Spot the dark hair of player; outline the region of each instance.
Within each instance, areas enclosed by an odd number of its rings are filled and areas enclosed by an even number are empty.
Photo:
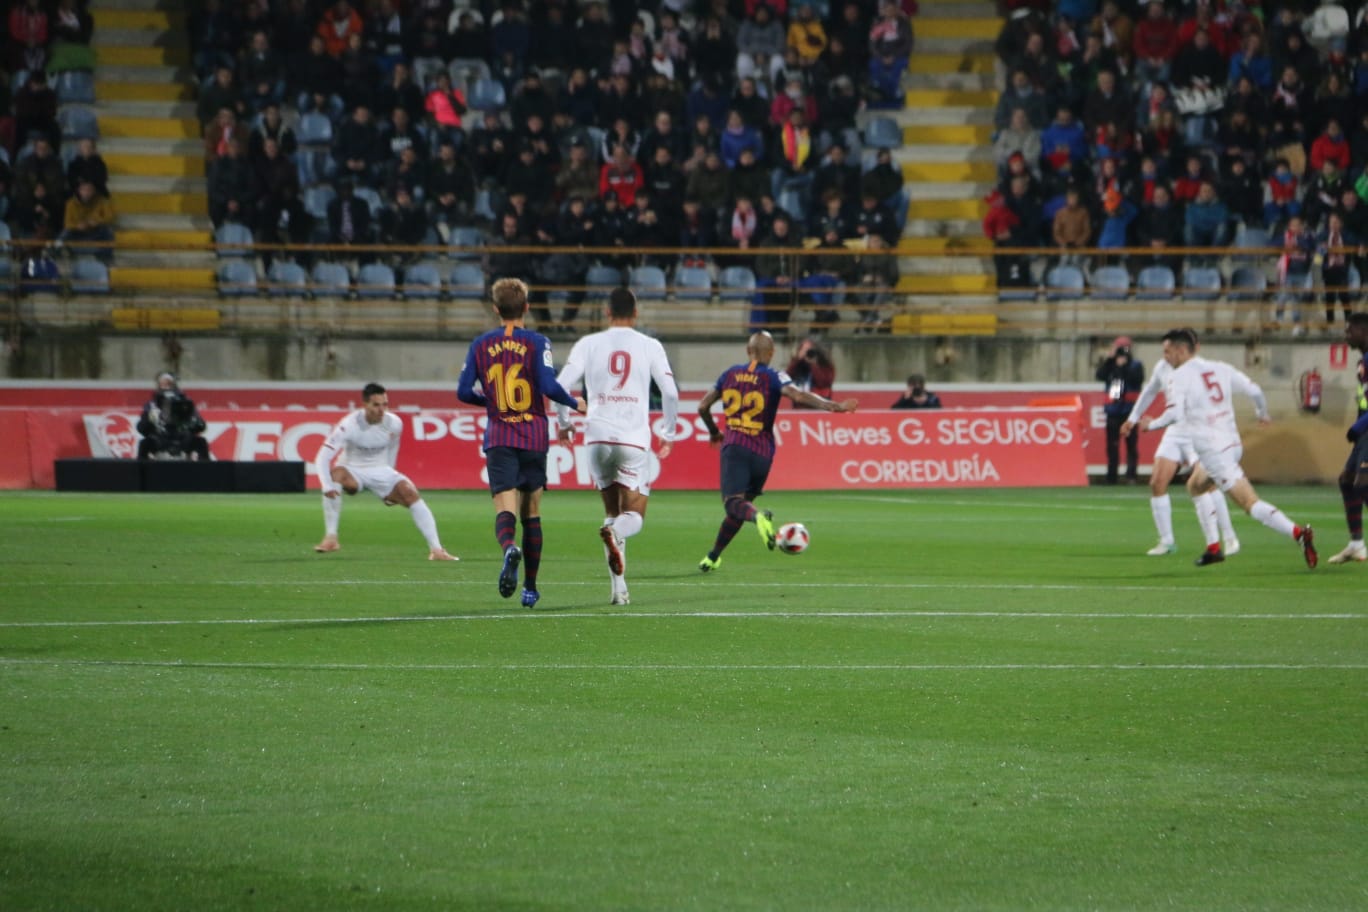
[[[511,278],[503,278],[494,283],[491,290],[491,297],[501,319],[506,320],[517,320],[525,314],[528,294],[528,287],[522,280]]]
[[[1348,320],[1348,325],[1360,327],[1368,327],[1368,312],[1357,312],[1349,315]]]
[[[387,393],[386,388],[378,383],[372,382],[365,385],[362,392],[363,401],[367,401],[373,396]]]
[[[637,303],[635,295],[629,288],[614,288],[610,295],[609,302],[609,314],[612,319],[623,319],[632,317],[636,313]]]
[[[1196,334],[1193,330],[1186,328],[1180,328],[1171,330],[1163,336],[1161,341],[1168,342],[1179,345],[1189,350],[1195,351],[1197,344]]]

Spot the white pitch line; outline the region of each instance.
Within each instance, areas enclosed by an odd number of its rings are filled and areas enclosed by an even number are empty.
[[[738,581],[727,580],[724,584],[728,589],[829,589],[939,591],[1107,592],[1186,593],[1206,595],[1260,593],[1289,593],[1306,596],[1306,589],[1299,587],[1240,586],[1221,587],[1115,584],[1109,583],[1077,584],[919,582],[887,583],[850,582],[805,582],[777,579],[770,582]],[[488,579],[350,579],[285,581],[281,580],[191,580],[196,587],[269,587],[285,589],[350,586],[429,586],[490,588]],[[0,581],[0,590],[27,588],[101,588],[135,581],[56,580],[52,581]],[[659,588],[686,587],[692,589],[704,584],[697,575],[686,578],[653,580],[648,585]],[[136,580],[140,586],[167,586],[184,587],[188,580]],[[601,587],[601,581],[578,581],[556,582],[555,588]]]
[[[670,619],[720,619],[743,620],[772,619],[885,619],[908,618],[943,619],[1126,620],[1207,620],[1232,621],[1266,620],[1287,621],[1326,620],[1368,620],[1368,614],[1340,613],[1293,614],[1256,613],[1216,614],[1169,612],[1134,613],[922,610],[785,612],[781,611],[723,611],[595,612],[578,611],[491,612],[482,614],[373,616],[359,617],[246,618],[191,619],[187,618],[0,622],[0,628],[70,628],[93,627],[325,625],[393,623],[429,623],[483,621],[542,620],[548,621]]]
[[[408,663],[382,664],[358,663],[205,662],[77,659],[0,659],[0,665],[35,667],[119,667],[222,670],[311,671],[611,671],[755,672],[778,671],[975,671],[1239,671],[1368,670],[1368,664],[1240,663],[1115,664],[1111,663],[982,663],[962,664],[940,663],[916,664],[690,664],[677,663],[605,664],[577,663]]]

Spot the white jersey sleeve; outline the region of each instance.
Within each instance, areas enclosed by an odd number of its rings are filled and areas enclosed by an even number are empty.
[[[1173,416],[1169,423],[1180,424],[1195,441],[1226,442],[1239,442],[1239,436],[1233,406],[1233,395],[1236,384],[1234,375],[1240,373],[1226,363],[1193,357],[1174,373],[1171,383],[1173,401],[1163,417]],[[1243,382],[1253,386],[1246,376]]]
[[[351,413],[337,423],[322,444],[315,458],[314,467],[324,492],[340,491],[340,487],[331,479],[331,466],[336,457],[344,451],[347,440],[356,423],[357,413]]]
[[[615,327],[584,338],[575,347],[582,356],[577,359],[573,354],[562,373],[573,378],[575,369],[582,369],[588,404],[585,442],[627,445],[647,449],[651,443],[649,404],[651,379],[655,377],[664,397],[667,387],[659,381],[666,380],[673,391],[676,411],[678,395],[663,347],[658,341],[627,327]]]
[[[594,337],[590,336],[581,339],[574,344],[568,356],[566,363],[562,368],[557,378],[558,383],[566,390],[575,393],[585,374],[585,342]],[[556,403],[558,425],[563,428],[567,428],[571,426],[569,406],[562,403]]]
[[[1239,370],[1231,367],[1231,380],[1233,389],[1250,398],[1254,405],[1257,418],[1261,421],[1266,421],[1269,417],[1266,397],[1260,386],[1250,378]]]
[[[392,413],[386,413],[385,418],[386,430],[391,435],[384,459],[387,465],[392,468],[397,467],[397,457],[402,436],[403,426],[402,418]]]
[[[1127,420],[1133,423],[1137,423],[1149,407],[1155,400],[1160,392],[1165,391],[1174,369],[1166,361],[1160,359],[1155,366],[1148,380],[1142,390]]]

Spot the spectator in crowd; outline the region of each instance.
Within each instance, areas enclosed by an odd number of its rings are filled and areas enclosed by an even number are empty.
[[[838,237],[844,240],[855,237],[853,222],[844,197],[838,189],[829,188],[822,194],[820,207],[810,215],[806,236],[810,238],[822,238],[830,231],[835,231]]]
[[[244,152],[241,142],[231,139],[224,153],[208,164],[208,194],[210,219],[217,230],[226,220],[249,226],[254,198],[254,170]]]
[[[893,161],[891,151],[887,149],[880,149],[877,153],[875,166],[861,177],[861,193],[867,194],[880,201],[890,201],[901,193],[904,182],[902,171]]]
[[[1168,82],[1171,64],[1178,50],[1178,28],[1167,12],[1161,0],[1151,0],[1147,7],[1146,15],[1136,27],[1133,40],[1133,48],[1137,77],[1143,82]]]
[[[454,143],[448,138],[443,138],[439,144],[437,160],[428,172],[425,194],[430,216],[444,242],[448,241],[451,226],[468,223],[472,215],[475,195],[475,184],[469,165],[458,158]]]
[[[1275,311],[1272,329],[1279,329],[1290,305],[1293,335],[1303,335],[1305,330],[1301,323],[1301,308],[1303,304],[1309,304],[1313,294],[1310,274],[1316,249],[1315,239],[1300,217],[1294,216],[1289,219],[1287,228],[1283,235],[1282,254],[1278,262],[1278,289],[1275,299]]]
[[[845,299],[847,285],[851,280],[856,261],[850,256],[838,230],[832,228],[822,233],[814,255],[804,258],[800,266],[802,273],[797,284],[803,291],[804,303],[813,308],[814,315],[811,327],[816,332],[830,331],[839,321],[839,310]]]
[[[54,41],[54,66],[56,62],[56,45],[62,43],[85,46],[90,44],[93,32],[93,17],[75,0],[58,0],[57,6],[49,22],[50,33]]]
[[[732,81],[737,53],[736,43],[723,27],[721,19],[715,15],[710,15],[704,21],[702,30],[694,45],[693,52],[696,74],[702,83],[723,86]]]
[[[1247,226],[1257,226],[1263,224],[1263,189],[1255,174],[1248,166],[1244,157],[1236,156],[1226,160],[1226,171],[1218,188],[1218,196],[1226,201],[1232,215]]]
[[[54,152],[51,142],[44,135],[34,138],[32,153],[20,159],[15,169],[14,186],[14,208],[20,223],[22,236],[51,240],[61,228],[66,189],[61,162]]]
[[[1006,197],[996,188],[988,194],[985,200],[989,207],[983,221],[983,234],[998,248],[1025,246],[1021,237],[1022,225],[1021,219],[1007,204]],[[999,288],[1026,287],[1032,283],[1028,259],[1018,254],[996,253],[994,257],[996,273],[996,283]]]
[[[206,162],[211,162],[220,155],[225,153],[229,142],[235,141],[246,147],[250,138],[250,133],[244,124],[239,123],[231,108],[222,108],[216,118],[205,128],[203,144]]]
[[[20,145],[32,141],[38,134],[46,137],[51,141],[60,136],[57,120],[58,102],[57,95],[48,82],[46,74],[40,69],[30,74],[28,80],[12,96],[12,104],[15,122],[15,135]]]
[[[1265,52],[1262,35],[1258,31],[1252,30],[1243,37],[1239,51],[1230,60],[1227,77],[1228,84],[1234,86],[1242,79],[1247,79],[1262,92],[1271,91],[1273,84],[1273,76],[1272,61]]]
[[[292,158],[298,149],[298,141],[293,129],[286,124],[281,114],[279,106],[270,102],[264,109],[261,116],[249,135],[247,147],[250,160],[257,161],[262,157],[264,141],[268,138],[276,140],[282,154]]]
[[[349,39],[353,35],[361,35],[365,32],[362,18],[351,6],[348,0],[336,0],[323,14],[318,24],[317,33],[322,38],[326,52],[334,59],[340,58],[347,48]]]
[[[1083,127],[1075,120],[1072,110],[1066,106],[1060,106],[1057,110],[1055,118],[1042,133],[1040,140],[1042,157],[1048,164],[1045,170],[1055,173],[1068,173],[1073,167],[1086,161],[1089,156],[1087,141]]]
[[[1029,124],[1038,129],[1044,129],[1047,119],[1047,100],[1045,95],[1036,89],[1025,70],[1017,69],[1012,72],[1010,86],[1001,95],[995,112],[994,125],[999,130],[1009,128],[1013,110],[1019,108],[1025,110]]]
[[[641,168],[631,155],[626,145],[620,144],[613,149],[612,159],[603,165],[600,171],[598,194],[601,198],[611,191],[623,208],[630,208],[637,191],[644,185],[644,176]]]
[[[999,133],[994,143],[994,158],[1000,170],[1006,169],[1008,158],[1014,154],[1021,154],[1031,170],[1038,171],[1042,152],[1041,132],[1030,125],[1025,108],[1016,108],[1011,113],[1009,125]]]
[[[591,161],[588,147],[583,140],[577,139],[570,144],[569,159],[556,174],[555,180],[556,189],[562,200],[577,196],[586,199],[595,198],[598,194],[600,169]]]
[[[296,97],[312,98],[317,96],[328,97],[340,91],[342,79],[341,69],[336,58],[328,54],[326,44],[322,35],[314,34],[309,40],[307,52],[299,59],[292,59],[287,71],[287,78],[290,86],[289,91]],[[298,104],[302,111],[308,106],[301,100]]]
[[[271,45],[269,33],[264,30],[258,30],[252,34],[250,47],[243,53],[238,66],[238,83],[241,87],[249,110],[258,114],[268,104],[279,104],[284,101],[286,89],[284,63]]]
[[[880,0],[878,17],[871,27],[868,44],[869,52],[869,73],[871,88],[883,102],[891,104],[901,103],[902,98],[901,79],[908,65],[913,46],[913,33],[910,21],[904,16],[894,0]]]
[[[795,50],[805,66],[810,66],[817,61],[827,46],[827,36],[821,20],[816,16],[812,2],[800,2],[797,6],[787,32],[787,46]]]
[[[107,196],[101,195],[91,181],[83,180],[76,187],[76,193],[66,203],[63,222],[64,228],[58,239],[68,245],[74,254],[89,253],[107,265],[112,262],[113,254],[112,244],[114,240],[113,225],[115,214],[112,204]],[[94,243],[94,248],[84,248],[83,243]]]
[[[371,243],[371,212],[366,202],[354,194],[354,184],[348,180],[341,180],[337,186],[337,195],[328,205],[329,244],[348,246]]]
[[[1332,211],[1327,216],[1325,225],[1317,236],[1317,249],[1322,258],[1322,276],[1324,288],[1324,300],[1327,325],[1333,325],[1335,317],[1334,306],[1336,302],[1340,304],[1346,324],[1353,309],[1354,295],[1350,289],[1349,267],[1354,248],[1360,247],[1363,242],[1360,238],[1346,229],[1343,216],[1337,211]]]
[[[1227,246],[1230,238],[1229,211],[1225,204],[1218,196],[1214,185],[1209,181],[1203,181],[1195,200],[1188,204],[1184,213],[1184,244],[1188,247],[1211,247],[1218,248]]]
[[[1101,249],[1113,249],[1131,246],[1128,242],[1129,227],[1138,215],[1136,208],[1118,189],[1113,188],[1106,191],[1103,197],[1104,219],[1096,246]],[[1109,263],[1110,259],[1104,258],[1103,263]]]
[[[220,66],[215,71],[214,78],[201,89],[197,105],[197,114],[202,130],[208,127],[213,120],[218,117],[220,111],[226,109],[237,115],[246,113],[246,107],[234,78],[233,69],[228,66]]]
[[[756,4],[746,20],[741,24],[736,37],[738,56],[735,71],[745,79],[754,73],[756,57],[782,57],[786,39],[782,25],[773,19],[770,7],[766,4]]]
[[[417,123],[422,122],[427,111],[426,100],[421,88],[413,81],[410,68],[403,60],[398,60],[394,65],[385,84],[379,90],[376,97],[377,110],[385,111],[404,110],[412,122]],[[460,126],[460,112],[455,112],[456,119],[454,123],[438,123],[444,127]],[[460,106],[464,109],[464,103],[461,99]],[[447,86],[451,86],[448,77]]]
[[[814,200],[820,200],[830,191],[836,191],[843,199],[852,200],[859,197],[862,175],[859,165],[849,161],[846,147],[843,142],[837,141],[831,144],[826,157],[815,173],[811,189],[811,195]]]
[[[83,181],[88,181],[93,184],[98,195],[108,196],[108,169],[104,160],[97,150],[93,139],[87,137],[78,140],[76,152],[68,164],[66,175],[66,187],[76,187]]]
[[[919,374],[913,374],[908,377],[906,390],[890,407],[894,409],[938,409],[943,407],[939,396],[926,388],[924,375]]]
[[[738,80],[736,92],[731,100],[731,106],[740,113],[746,125],[760,130],[768,123],[769,113],[769,105],[760,93],[756,79],[749,77],[743,77]]]
[[[748,322],[748,332],[768,330],[777,335],[786,335],[794,302],[792,293],[797,272],[797,260],[793,253],[797,241],[790,233],[790,221],[788,215],[780,213],[772,222],[770,234],[758,245],[763,254],[756,257],[754,269],[757,288]]]
[[[1173,58],[1171,77],[1171,83],[1176,88],[1211,90],[1222,87],[1228,74],[1228,68],[1224,54],[1213,44],[1211,36],[1205,28],[1193,32],[1191,43],[1182,45]]]
[[[1342,131],[1340,123],[1334,119],[1329,119],[1325,125],[1324,131],[1313,143],[1310,151],[1309,162],[1312,171],[1321,171],[1327,161],[1334,163],[1339,171],[1347,171],[1350,167],[1350,146]]]
[[[338,59],[342,79],[340,92],[348,109],[363,105],[373,110],[379,86],[379,71],[374,58],[365,45],[363,37],[359,32],[348,35],[346,48]]]
[[[44,70],[47,64],[46,47],[49,41],[49,16],[38,0],[24,0],[11,6],[8,21],[8,32],[10,40],[9,69],[13,73],[23,69],[34,73]]]
[[[379,132],[372,119],[369,107],[364,104],[358,104],[353,109],[350,118],[343,122],[335,134],[333,154],[338,166],[340,178],[351,180],[355,186],[374,187],[379,183],[379,167],[384,157],[384,146]]]
[[[1184,244],[1184,215],[1181,207],[1173,202],[1171,194],[1167,186],[1160,184],[1155,187],[1151,201],[1142,206],[1138,218],[1137,243],[1155,250],[1156,262],[1177,272],[1178,264],[1177,258],[1162,256],[1159,252]]]
[[[759,131],[745,123],[739,110],[734,108],[728,113],[726,126],[720,139],[720,150],[722,159],[728,169],[736,168],[742,149],[750,148],[757,160],[764,156],[764,143]]]
[[[716,218],[713,211],[705,210],[700,200],[690,197],[685,197],[683,204],[679,230],[679,246],[687,251],[717,246],[716,235]],[[685,265],[706,266],[706,258],[700,255],[685,255]]]
[[[860,207],[854,217],[854,231],[857,238],[867,238],[874,235],[880,236],[890,248],[895,245],[899,234],[897,219],[887,206],[870,191],[866,190],[860,196]]]
[[[379,222],[379,239],[381,244],[412,248],[416,248],[426,243],[429,222],[425,210],[415,199],[409,187],[402,183],[395,187],[393,195],[394,203],[381,212]],[[417,261],[421,255],[421,250],[412,249],[391,253],[390,258],[395,265],[406,265]]]
[[[1300,215],[1301,209],[1299,183],[1296,177],[1292,172],[1290,164],[1286,159],[1281,158],[1276,161],[1274,170],[1268,181],[1264,209],[1264,220],[1267,228],[1272,232],[1291,218]]]
[[[1085,97],[1083,108],[1083,123],[1088,134],[1095,135],[1107,124],[1118,124],[1130,122],[1134,109],[1133,102],[1118,84],[1116,74],[1111,71],[1103,71],[1098,74],[1096,88]]]
[[[1054,215],[1052,227],[1053,238],[1061,253],[1061,262],[1074,262],[1078,256],[1069,251],[1089,246],[1092,238],[1091,218],[1087,208],[1083,206],[1078,188],[1070,186],[1065,192],[1065,204]]]
[[[867,254],[859,257],[856,263],[858,291],[856,295],[861,324],[856,329],[856,333],[874,333],[883,322],[883,311],[900,278],[897,257],[889,252],[888,246],[882,237],[876,234],[866,238]]]
[[[1303,216],[1310,228],[1321,227],[1326,214],[1337,206],[1342,192],[1350,183],[1344,174],[1333,160],[1325,160],[1319,170],[1315,171],[1308,182],[1303,202]]]
[[[727,174],[727,199],[733,201],[744,195],[754,202],[770,192],[772,186],[770,169],[760,162],[750,149],[743,149],[737,167]],[[703,172],[714,175],[712,180],[705,184],[701,178],[698,187],[691,186],[685,191],[692,196],[699,196],[707,206],[716,198],[706,194],[707,187],[714,187],[718,174],[725,174],[719,157],[714,168],[713,156],[709,156]]]
[[[1196,199],[1203,183],[1207,181],[1206,166],[1204,156],[1194,154],[1188,156],[1185,163],[1185,170],[1174,183],[1173,193],[1175,200],[1182,204],[1187,205]]]

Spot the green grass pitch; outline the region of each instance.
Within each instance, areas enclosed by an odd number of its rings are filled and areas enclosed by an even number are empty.
[[[777,493],[761,500],[780,520],[807,522],[814,544],[800,557],[768,552],[748,525],[710,576],[696,570],[722,515],[715,495],[658,491],[643,533],[628,544],[631,606],[610,607],[593,494],[550,492],[543,503],[546,548],[539,611],[497,597],[492,511],[484,495],[428,492],[445,543],[462,562],[432,564],[407,514],[364,496],[345,502],[339,554],[313,555],[322,528],[318,496],[218,497],[10,494],[0,497],[0,903],[2,910],[877,910],[1354,910],[1368,908],[1368,564],[1306,570],[1296,545],[1237,515],[1244,551],[1219,567],[1194,568],[1200,537],[1185,497],[1174,496],[1179,555],[1144,557],[1154,538],[1144,488],[1101,490]],[[1346,541],[1337,491],[1289,487],[1263,492],[1297,520],[1315,523],[1324,557]]]

